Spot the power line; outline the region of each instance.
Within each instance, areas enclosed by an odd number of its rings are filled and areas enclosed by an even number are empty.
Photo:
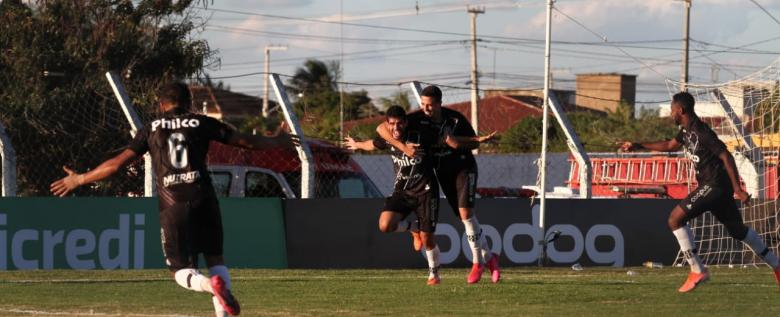
[[[779,25],[780,25],[780,21],[767,10],[755,0],[749,0],[754,4],[770,17],[773,20]]]

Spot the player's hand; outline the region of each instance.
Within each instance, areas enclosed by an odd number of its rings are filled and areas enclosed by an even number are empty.
[[[63,169],[67,174],[67,176],[57,181],[53,182],[50,186],[50,190],[55,196],[64,197],[84,183],[84,176],[75,172],[67,167],[63,165]]]
[[[348,135],[344,138],[343,142],[344,146],[349,150],[355,151],[358,150],[357,143],[353,138]]]
[[[751,197],[748,193],[742,190],[735,190],[734,194],[739,201],[744,205],[742,206],[749,206]]]
[[[640,144],[628,141],[620,141],[615,143],[619,146],[618,151],[619,152],[630,152],[636,150],[640,148]]]
[[[419,153],[418,150],[419,144],[413,143],[406,143],[405,145],[404,143],[404,148],[400,149],[405,155],[411,158],[413,158],[417,157]]]
[[[494,131],[489,134],[484,136],[482,136],[478,137],[477,140],[479,143],[483,143],[491,141],[495,139],[497,139],[497,131]]]

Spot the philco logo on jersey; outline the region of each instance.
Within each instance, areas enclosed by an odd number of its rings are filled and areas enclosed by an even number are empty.
[[[159,119],[152,122],[151,127],[152,127],[151,131],[155,131],[157,128],[166,129],[193,128],[198,127],[200,123],[198,119],[192,118],[189,119],[185,118],[184,119],[180,118],[175,118],[171,119]]]
[[[411,159],[406,156],[402,156],[404,157],[400,159],[394,156],[391,156],[394,163],[400,167],[405,167],[420,164],[422,160],[421,159],[421,158],[416,157]]]

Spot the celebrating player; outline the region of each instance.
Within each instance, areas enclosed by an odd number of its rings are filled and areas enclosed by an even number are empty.
[[[404,109],[398,106],[392,106],[386,110],[386,121],[392,132],[393,139],[410,145],[418,149],[414,157],[408,157],[398,150],[390,146],[382,139],[378,137],[373,140],[356,141],[349,136],[345,138],[345,145],[352,150],[359,150],[372,151],[376,149],[390,149],[396,174],[393,194],[385,200],[385,204],[379,219],[379,229],[383,232],[407,232],[414,223],[419,223],[419,236],[426,249],[426,256],[429,267],[428,285],[435,285],[440,283],[439,268],[439,250],[434,238],[434,234],[438,216],[438,208],[439,188],[433,170],[432,157],[423,152],[428,148],[430,144],[421,143],[418,132],[407,129],[406,115]],[[410,222],[404,219],[413,211],[417,214],[417,222]]]
[[[698,187],[685,198],[672,210],[668,220],[668,225],[677,239],[681,249],[691,269],[687,279],[678,291],[689,292],[708,279],[710,274],[697,255],[694,245],[694,237],[686,222],[709,210],[726,228],[731,236],[747,245],[773,269],[776,280],[780,284],[780,268],[778,268],[778,258],[765,244],[755,231],[745,225],[734,199],[734,195],[744,204],[748,204],[750,197],[740,186],[738,171],[733,157],[709,126],[700,120],[694,111],[694,97],[686,92],[681,92],[673,96],[671,107],[671,115],[677,124],[681,126],[680,131],[674,139],[666,141],[644,143],[620,142],[620,150],[629,151],[644,149],[656,151],[675,151],[684,145],[686,156],[694,163]]]
[[[125,150],[88,172],[81,174],[64,167],[67,176],[51,184],[51,192],[62,198],[80,186],[107,178],[148,151],[152,158],[159,198],[160,219],[163,251],[167,265],[179,285],[193,291],[211,293],[217,316],[240,314],[239,303],[232,294],[229,272],[224,263],[223,250],[223,231],[220,212],[215,192],[206,166],[206,158],[210,140],[250,149],[260,149],[284,146],[299,142],[297,138],[284,133],[271,137],[254,136],[237,132],[225,124],[213,118],[189,112],[191,97],[186,84],[174,83],[163,87],[158,95],[161,117],[142,128]],[[197,257],[202,252],[208,267],[210,279],[201,275],[197,269]]]
[[[495,284],[500,278],[498,255],[490,252],[474,211],[475,195],[477,180],[477,163],[470,150],[475,149],[480,143],[491,140],[495,133],[485,137],[477,137],[468,120],[457,111],[441,107],[442,93],[437,86],[429,86],[421,91],[421,110],[407,115],[408,127],[413,130],[419,130],[423,138],[430,138],[434,140],[432,153],[438,160],[434,166],[435,172],[442,190],[456,215],[463,222],[473,257],[473,266],[467,278],[469,284],[476,283],[480,280],[486,266],[491,272],[491,279]],[[389,125],[385,122],[377,126],[377,131],[382,138],[408,156],[413,158],[416,151],[414,147],[393,139]]]

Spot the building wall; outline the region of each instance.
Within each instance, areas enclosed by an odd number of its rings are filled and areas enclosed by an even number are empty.
[[[632,75],[616,74],[581,74],[576,76],[576,92],[577,90],[576,103],[578,106],[596,110],[613,112],[617,110],[619,103],[623,101],[630,105],[633,115],[636,90],[636,76]]]

